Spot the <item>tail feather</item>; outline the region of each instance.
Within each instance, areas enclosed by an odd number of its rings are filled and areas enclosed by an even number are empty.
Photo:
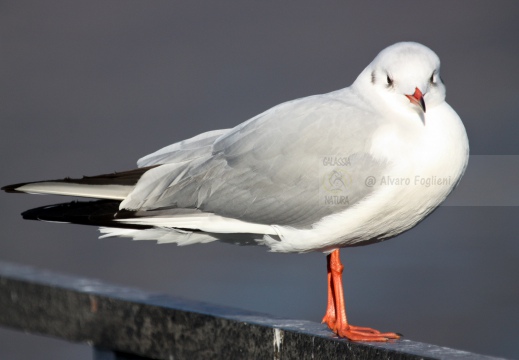
[[[25,193],[52,194],[74,196],[86,197],[102,199],[123,200],[133,189],[136,183],[145,172],[156,166],[149,166],[128,171],[92,176],[85,176],[80,179],[75,179],[67,178],[59,180],[53,180],[34,182],[20,183],[2,187],[1,189],[7,192],[14,193]]]

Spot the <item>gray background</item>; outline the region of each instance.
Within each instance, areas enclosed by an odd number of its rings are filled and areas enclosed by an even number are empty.
[[[4,1],[0,2],[0,184],[69,176],[89,175],[133,168],[137,158],[166,145],[207,130],[233,126],[282,101],[347,87],[381,49],[397,41],[412,40],[424,43],[440,54],[448,101],[462,117],[469,135],[472,155],[518,155],[519,71],[519,3],[511,1],[393,2],[299,1],[295,2],[207,1]],[[518,206],[442,206],[418,227],[388,242],[343,251],[348,310],[351,323],[404,333],[408,338],[492,355],[519,358],[519,249],[517,225]],[[270,254],[263,248],[214,244],[180,247],[119,239],[98,240],[96,228],[23,221],[18,213],[33,207],[67,200],[59,197],[16,196],[2,193],[0,197],[2,236],[0,243],[0,259],[180,296],[288,317],[321,321],[326,302],[325,257],[321,254]],[[0,359],[91,359],[89,347],[0,329]],[[516,175],[518,170],[505,164],[498,172],[471,166],[459,188],[470,198],[496,192],[517,198],[516,182],[508,187],[480,185],[480,178],[501,179]]]

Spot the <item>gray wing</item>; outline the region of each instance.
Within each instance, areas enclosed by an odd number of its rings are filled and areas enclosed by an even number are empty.
[[[217,137],[212,145],[210,153],[182,163],[173,163],[150,170],[139,183],[131,195],[122,205],[127,208],[144,210],[178,208],[193,208],[223,216],[256,223],[286,225],[297,227],[308,227],[323,217],[343,210],[369,196],[374,189],[366,185],[366,177],[380,175],[386,166],[369,155],[371,134],[379,127],[379,118],[352,104],[352,94],[345,89],[337,92],[300,99],[279,105]]]
[[[232,129],[222,129],[220,130],[215,130],[203,133],[189,139],[184,140],[161,149],[138,160],[137,165],[140,167],[144,167],[162,164],[183,162],[193,160],[202,156],[211,154],[214,142],[221,136]]]

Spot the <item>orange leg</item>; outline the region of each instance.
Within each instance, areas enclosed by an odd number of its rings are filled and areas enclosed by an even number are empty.
[[[353,341],[387,341],[391,339],[399,339],[400,335],[393,333],[382,333],[374,329],[349,325],[347,321],[342,282],[342,278],[343,266],[340,260],[340,254],[338,249],[327,256],[328,284],[328,299],[326,312],[322,322],[327,324],[331,330],[341,337],[345,337]]]
[[[333,287],[332,274],[330,266],[330,259],[331,255],[327,255],[327,284],[328,291],[326,312],[322,320],[322,323],[326,323],[332,331],[336,331],[335,325],[336,323],[336,319],[335,304],[333,291]]]

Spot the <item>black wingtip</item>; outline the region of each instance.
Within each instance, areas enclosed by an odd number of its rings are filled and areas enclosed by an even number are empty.
[[[122,217],[131,217],[134,212],[126,211],[120,211],[119,208],[120,201],[112,200],[99,200],[87,202],[78,201],[44,206],[28,210],[21,214],[24,219],[29,220],[46,221],[66,223],[121,228],[144,229],[150,228],[150,226],[144,225],[138,225],[114,221]]]
[[[23,193],[23,192],[16,190],[18,188],[22,186],[28,184],[26,183],[17,183],[19,184],[14,184],[1,187],[1,191],[2,190],[8,193]]]
[[[144,167],[131,170],[93,176],[84,176],[79,179],[68,178],[53,180],[49,180],[29,182],[8,185],[1,188],[1,190],[10,193],[26,193],[23,191],[16,190],[25,185],[39,183],[55,182],[64,183],[71,183],[91,185],[125,185],[130,186],[135,185],[144,173],[153,168],[160,165],[151,165],[153,166]]]
[[[52,182],[66,182],[67,180],[65,179],[63,180],[54,180],[40,181],[36,181],[20,183],[13,184],[4,186],[0,189],[8,193],[20,193],[24,194],[27,192],[16,190],[19,188],[26,185],[39,183]]]
[[[114,215],[117,211],[120,201],[108,200],[97,200],[99,201],[85,202],[77,201],[43,206],[27,210],[21,214],[24,219],[29,220],[48,221],[83,224],[97,224],[106,222],[108,220],[113,220]]]
[[[45,207],[41,207],[37,208],[31,209],[25,211],[21,213],[22,218],[26,220],[40,220],[38,216],[38,215]]]

